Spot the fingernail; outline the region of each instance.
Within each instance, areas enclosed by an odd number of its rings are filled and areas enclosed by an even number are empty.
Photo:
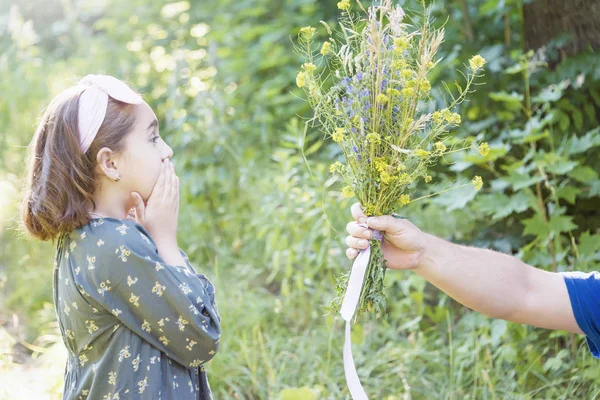
[[[365,238],[370,238],[371,236],[371,232],[370,230],[366,230],[363,232],[363,236],[367,237]]]
[[[359,239],[358,244],[361,247],[365,247],[367,244],[368,243],[364,240],[360,240]]]
[[[377,225],[379,221],[377,217],[371,217],[367,219],[367,224],[371,225],[372,224]]]
[[[365,217],[360,217],[359,219],[359,223],[365,223],[367,222],[367,218]]]

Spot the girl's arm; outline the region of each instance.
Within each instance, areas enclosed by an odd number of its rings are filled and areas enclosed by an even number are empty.
[[[198,367],[213,358],[218,350],[221,331],[220,318],[214,303],[214,286],[205,276],[192,273],[177,250],[181,263],[172,265],[161,257],[157,248],[142,226],[132,221],[119,225],[107,220],[73,246],[74,251],[71,256],[72,276],[81,293],[92,306],[114,316],[121,323],[175,361],[188,368]]]

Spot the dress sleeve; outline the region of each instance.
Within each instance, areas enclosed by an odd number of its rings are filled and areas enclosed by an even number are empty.
[[[191,265],[181,266],[168,265],[161,258],[153,241],[145,229],[134,221],[123,221],[117,222],[106,221],[96,227],[85,245],[79,246],[73,255],[77,264],[73,276],[78,288],[90,303],[95,303],[113,315],[131,330],[175,361],[188,368],[197,367],[211,359],[217,353],[221,331],[220,318],[214,305],[214,287],[206,277],[190,271]]]
[[[593,356],[600,359],[600,272],[594,272],[586,273],[582,272],[566,272],[561,274],[565,280],[575,318],[578,325],[586,337],[589,349]]]

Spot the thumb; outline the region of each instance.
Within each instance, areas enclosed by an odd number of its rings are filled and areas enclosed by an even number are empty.
[[[131,200],[132,198],[133,206],[131,206],[135,209],[136,219],[139,219],[143,217],[145,213],[145,205],[143,200],[140,194],[136,192],[131,192],[130,194]]]
[[[389,215],[384,215],[386,216],[370,217],[367,220],[367,226],[372,229],[380,231],[386,231],[392,233],[395,231],[398,231],[399,227],[398,220]]]

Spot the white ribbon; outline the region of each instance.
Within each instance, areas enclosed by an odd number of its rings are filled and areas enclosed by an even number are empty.
[[[340,311],[342,318],[346,321],[345,334],[345,340],[343,354],[344,369],[346,380],[351,396],[353,400],[369,400],[361,384],[357,373],[352,354],[351,341],[351,322],[357,307],[363,285],[364,278],[369,262],[371,251],[370,246],[365,249],[360,251],[353,264],[349,278],[347,287]],[[378,231],[373,231],[373,239],[382,240],[382,234]],[[368,230],[366,225],[360,225]]]

